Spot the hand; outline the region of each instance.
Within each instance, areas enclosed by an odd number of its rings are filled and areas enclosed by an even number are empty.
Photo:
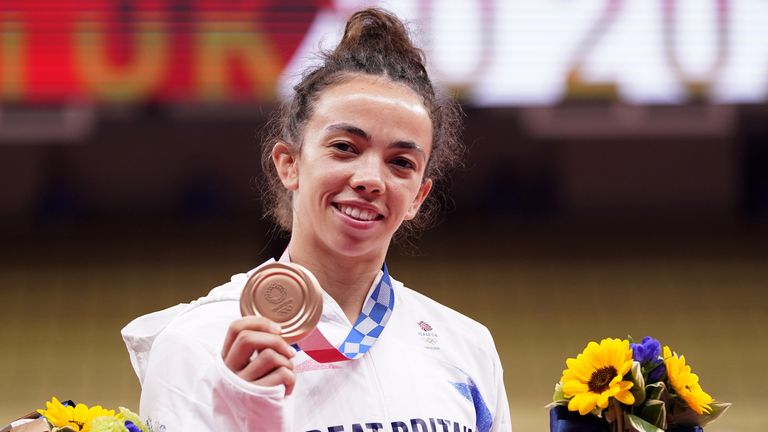
[[[280,335],[280,327],[275,323],[263,317],[249,316],[233,321],[229,328],[223,346],[222,355],[225,365],[243,379],[258,385],[267,386],[282,384],[286,387],[286,396],[292,393],[296,379],[291,358],[295,355],[295,351]]]

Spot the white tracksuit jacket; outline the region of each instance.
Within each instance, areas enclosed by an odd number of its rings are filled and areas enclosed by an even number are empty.
[[[297,379],[293,394],[286,397],[283,386],[265,387],[242,380],[225,366],[220,355],[225,334],[231,322],[240,317],[239,296],[249,274],[237,274],[227,283],[212,290],[208,296],[135,319],[121,331],[142,386],[140,413],[157,432],[197,431],[404,432],[478,432],[511,430],[509,409],[503,381],[501,364],[489,331],[482,325],[408,288],[393,279],[395,306],[387,327],[367,354],[356,360],[328,364],[317,363],[301,351],[293,358]],[[318,326],[329,340],[338,346],[352,326],[339,306],[324,292],[323,312]]]

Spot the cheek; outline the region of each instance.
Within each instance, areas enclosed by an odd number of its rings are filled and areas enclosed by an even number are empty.
[[[420,184],[416,183],[411,184],[403,185],[397,188],[398,197],[397,202],[404,214],[410,211],[412,205],[416,199],[418,195]]]
[[[343,168],[333,164],[320,162],[306,168],[300,174],[300,184],[299,191],[303,191],[306,194],[319,196],[336,191],[340,186],[344,184],[346,173]]]
[[[313,171],[312,180],[315,186],[322,187],[329,187],[337,185],[344,182],[348,175],[343,166],[339,166],[338,164],[323,163],[318,165]]]

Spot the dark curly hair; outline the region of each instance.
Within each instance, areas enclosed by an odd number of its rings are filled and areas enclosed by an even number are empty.
[[[463,158],[465,147],[460,138],[461,112],[457,104],[449,98],[442,98],[437,95],[424,65],[424,53],[414,46],[403,23],[393,14],[377,8],[371,8],[356,12],[348,19],[342,40],[333,51],[321,53],[322,64],[305,72],[302,79],[294,88],[293,97],[282,105],[268,124],[262,146],[262,168],[265,179],[262,190],[265,215],[272,218],[282,228],[290,232],[292,221],[291,192],[283,187],[271,158],[272,147],[280,140],[300,151],[303,140],[304,128],[313,113],[314,107],[324,89],[352,78],[357,74],[384,76],[396,82],[406,85],[422,98],[424,105],[430,113],[433,129],[432,149],[425,173],[425,178],[431,178],[435,184],[445,177],[448,171],[458,165]],[[433,189],[414,220],[405,221],[398,231],[398,238],[415,233],[431,225],[445,197],[441,191]]]

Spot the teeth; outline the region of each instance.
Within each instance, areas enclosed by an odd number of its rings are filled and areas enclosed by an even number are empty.
[[[358,220],[369,221],[374,220],[378,216],[376,212],[370,211],[365,209],[361,209],[353,207],[341,205],[338,205],[339,210],[346,215],[350,217]]]
[[[367,220],[371,220],[375,218],[376,215],[375,214],[371,212],[366,210],[362,210],[360,213],[360,218]]]

